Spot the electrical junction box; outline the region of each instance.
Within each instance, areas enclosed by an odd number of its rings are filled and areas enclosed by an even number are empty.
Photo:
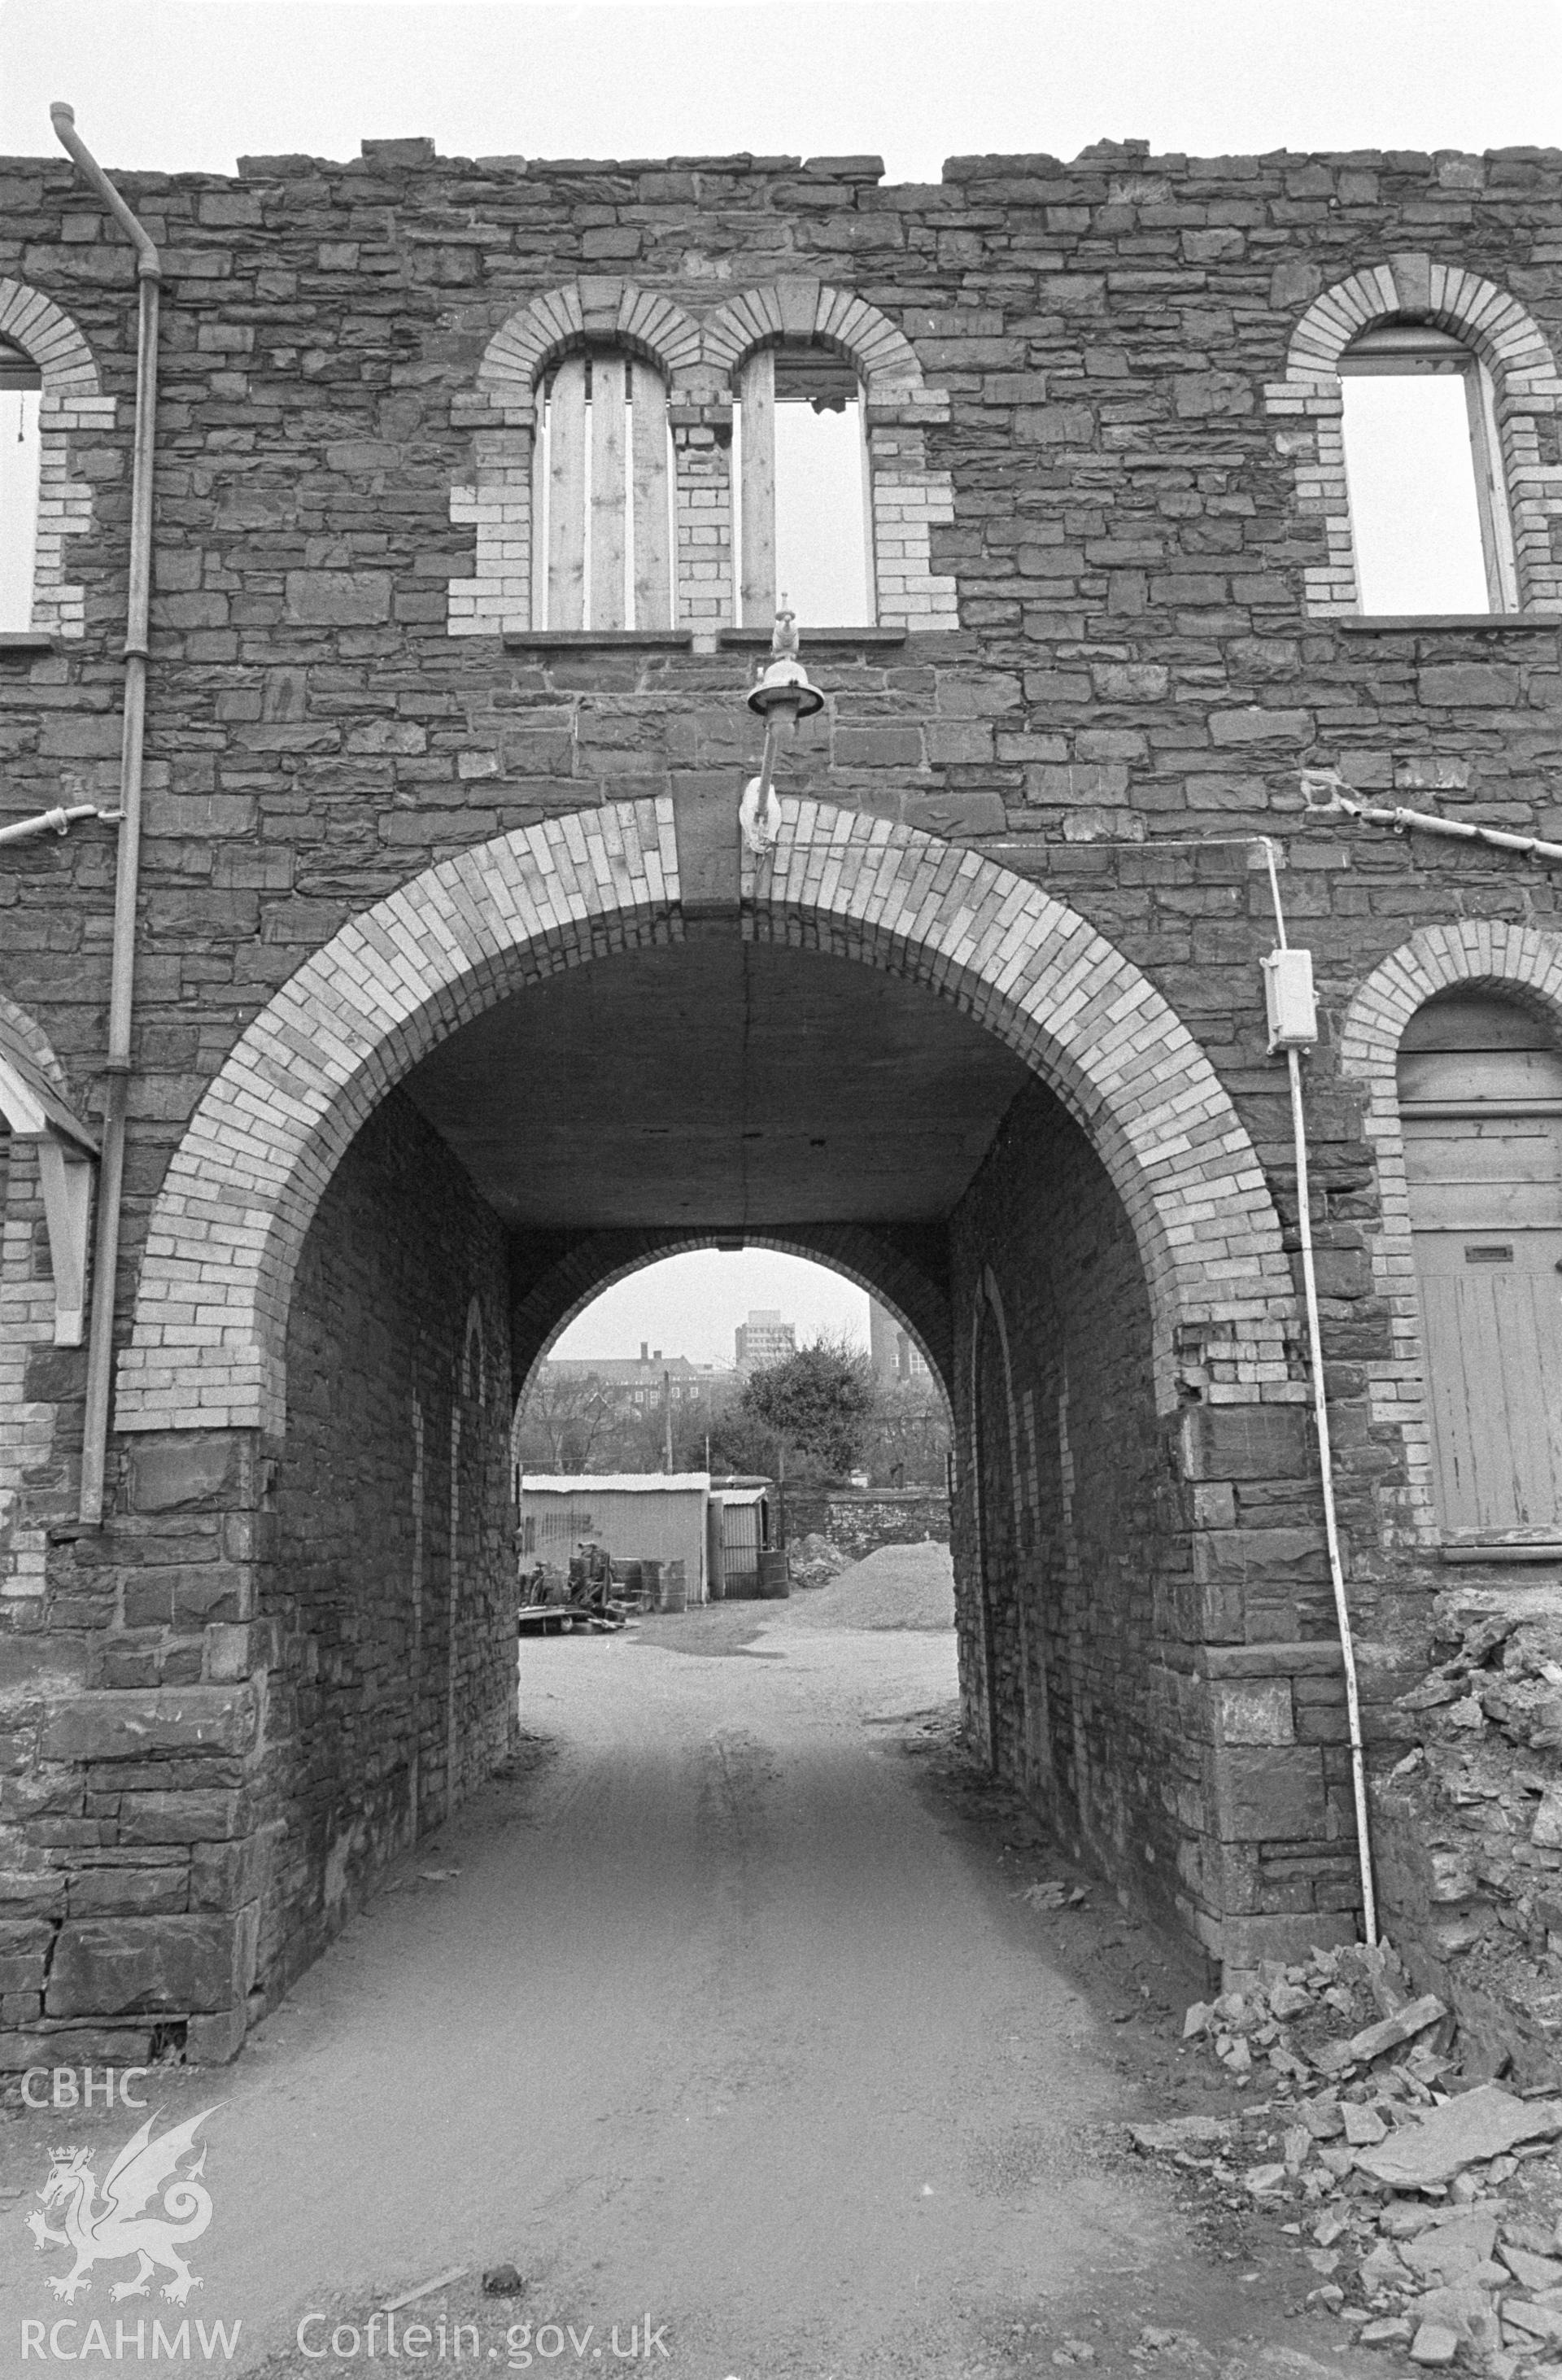
[[[1314,1047],[1318,1038],[1317,1020],[1311,951],[1295,947],[1274,951],[1263,960],[1270,1052]]]

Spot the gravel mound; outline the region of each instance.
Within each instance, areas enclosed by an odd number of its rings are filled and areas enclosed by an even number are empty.
[[[952,1564],[949,1546],[925,1542],[882,1548],[844,1570],[821,1589],[794,1591],[787,1605],[765,1607],[767,1616],[784,1610],[798,1626],[812,1630],[949,1630],[954,1627],[955,1611]]]

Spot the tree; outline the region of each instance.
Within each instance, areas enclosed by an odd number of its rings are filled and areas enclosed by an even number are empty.
[[[597,1378],[559,1374],[546,1362],[542,1364],[519,1419],[516,1444],[521,1469],[549,1475],[571,1475],[586,1472],[612,1416],[611,1400]]]
[[[946,1484],[951,1435],[948,1408],[939,1386],[930,1374],[922,1373],[883,1384],[866,1442],[864,1458],[874,1485],[943,1488]]]
[[[793,1474],[840,1477],[857,1464],[877,1402],[877,1386],[867,1356],[846,1339],[825,1335],[777,1364],[755,1371],[746,1381],[740,1402],[741,1413],[768,1430],[779,1441],[781,1460]]]

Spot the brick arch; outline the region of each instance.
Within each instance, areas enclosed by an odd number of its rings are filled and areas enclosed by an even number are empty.
[[[0,276],[0,334],[36,364],[40,377],[40,497],[33,577],[32,627],[75,639],[85,634],[85,600],[82,587],[66,581],[65,539],[91,529],[92,487],[69,476],[69,440],[74,433],[103,434],[113,431],[115,401],[103,395],[94,357],[78,325],[55,302],[24,283]]]
[[[975,1580],[979,1603],[982,1716],[989,1761],[996,1769],[999,1755],[998,1710],[996,1613],[992,1599],[988,1554],[994,1524],[984,1463],[984,1422],[1002,1427],[1010,1520],[1016,1560],[1023,1543],[1024,1475],[1009,1327],[1001,1291],[992,1266],[983,1266],[971,1304],[965,1366],[970,1508],[975,1524]],[[981,1381],[984,1350],[989,1332],[996,1345],[1004,1389],[1002,1415],[985,1415]],[[1024,1595],[1019,1594],[1015,1615],[1022,1675],[1023,1740],[1028,1743],[1031,1732],[1028,1696],[1031,1651]],[[1049,1735],[1044,1673],[1039,1718],[1043,1744]]]
[[[1385,1541],[1414,1545],[1435,1542],[1439,1533],[1432,1475],[1432,1438],[1398,1087],[1399,1049],[1408,1022],[1430,999],[1450,990],[1506,992],[1544,1014],[1562,1046],[1562,935],[1500,920],[1466,922],[1422,929],[1374,970],[1356,992],[1341,1022],[1340,1073],[1363,1087],[1366,1104],[1362,1128],[1375,1159],[1382,1222],[1371,1247],[1374,1286],[1390,1314],[1390,1354],[1368,1371],[1374,1420],[1398,1424],[1406,1453],[1406,1487],[1380,1491]]]
[[[1510,293],[1471,272],[1420,252],[1401,252],[1330,285],[1303,312],[1290,341],[1285,379],[1265,390],[1271,415],[1304,419],[1315,425],[1314,453],[1297,457],[1300,510],[1325,522],[1328,558],[1305,571],[1308,608],[1314,614],[1355,612],[1359,598],[1345,468],[1339,368],[1344,350],[1362,332],[1396,317],[1430,324],[1457,337],[1483,360],[1490,375],[1521,603],[1526,608],[1562,609],[1562,559],[1555,550],[1537,417],[1562,409],[1562,384],[1552,352],[1540,326]]]
[[[565,1330],[607,1290],[637,1272],[676,1255],[730,1245],[730,1233],[673,1228],[663,1231],[603,1231],[580,1236],[532,1284],[514,1307],[512,1338],[518,1405],[524,1402],[539,1370]],[[953,1331],[947,1294],[914,1261],[895,1246],[891,1236],[859,1225],[820,1225],[780,1234],[745,1231],[742,1245],[804,1257],[832,1270],[877,1298],[915,1342],[933,1376],[949,1398]]]
[[[559,356],[593,339],[619,346],[655,363],[670,382],[682,379],[700,361],[701,333],[684,310],[664,293],[648,291],[615,276],[568,283],[541,296],[507,320],[490,338],[477,374],[477,389],[492,417],[516,428],[532,423],[537,383],[549,364]]]
[[[51,1478],[58,1457],[56,1408],[28,1390],[29,1359],[54,1347],[56,1281],[36,1258],[37,1240],[46,1225],[38,1148],[30,1137],[11,1136],[4,1110],[0,1110],[0,1579],[11,1597],[41,1597],[44,1594],[49,1521],[56,1516],[52,1500],[36,1493],[38,1484]],[[10,1039],[65,1103],[70,1100],[68,1082],[52,1043],[30,1012],[0,993],[0,1017]]]
[[[337,931],[256,1014],[205,1093],[173,1159],[150,1221],[130,1343],[120,1357],[117,1424],[122,1430],[284,1426],[286,1310],[303,1237],[335,1165],[375,1105],[440,1039],[500,1000],[573,964],[683,934],[682,888],[670,797],[575,812],[510,833],[432,867]],[[1284,1340],[1294,1302],[1277,1216],[1253,1147],[1206,1056],[1150,981],[1076,912],[976,853],[858,812],[787,797],[778,844],[743,891],[747,932],[855,959],[925,984],[998,1035],[1043,1077],[1084,1128],[1122,1197],[1148,1279],[1158,1404],[1175,1406],[1179,1358],[1197,1357],[1220,1400],[1290,1399]]]
[[[872,518],[872,561],[877,621],[923,631],[956,630],[960,624],[955,577],[934,567],[931,530],[955,520],[952,475],[930,460],[926,431],[951,418],[948,392],[926,386],[921,362],[907,338],[884,313],[855,294],[805,278],[785,276],[742,291],[705,322],[703,352],[708,373],[718,382],[733,382],[744,360],[757,349],[787,339],[818,343],[846,357],[861,376],[867,403],[867,446]]]
[[[718,372],[730,376],[754,349],[787,338],[820,344],[847,358],[860,373],[871,402],[902,405],[924,391],[923,369],[908,340],[882,311],[856,295],[807,278],[785,277],[744,291],[721,306],[704,324],[704,359]]]
[[[461,1355],[457,1370],[460,1395],[485,1406],[489,1402],[490,1384],[490,1365],[479,1299],[475,1293],[469,1300],[465,1320]]]
[[[30,1014],[4,994],[0,992],[0,1018],[14,1039],[60,1096],[67,1100],[70,1095],[67,1079],[52,1044]]]
[[[454,425],[474,431],[474,478],[450,491],[451,520],[476,529],[475,575],[447,580],[447,632],[454,636],[490,634],[531,624],[533,544],[540,528],[534,516],[534,439],[539,428],[538,386],[549,363],[593,340],[651,360],[672,390],[700,366],[701,333],[684,310],[663,293],[647,291],[617,276],[584,277],[546,293],[507,319],[488,343],[472,393],[457,397],[451,409]]]

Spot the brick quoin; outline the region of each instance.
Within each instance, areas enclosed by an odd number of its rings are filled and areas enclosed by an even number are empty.
[[[164,259],[145,823],[121,1269],[108,1523],[75,1524],[84,1357],[54,1343],[48,1242],[31,1148],[11,1145],[0,1242],[0,2060],[145,2055],[154,2033],[220,2058],[360,1902],[388,1856],[480,1781],[509,1741],[507,1439],[515,1389],[580,1300],[692,1235],[680,1222],[518,1249],[399,1085],[463,1024],[563,973],[681,949],[719,910],[734,936],[869,966],[958,1005],[1030,1071],[955,1209],[937,1227],[848,1222],[770,1232],[870,1285],[917,1332],[951,1391],[962,1686],[972,1737],[1112,1880],[1234,1972],[1353,1930],[1354,1847],[1295,1281],[1298,1211],[1284,1070],[1266,1051],[1258,965],[1274,940],[1262,836],[1271,839],[1292,940],[1313,949],[1325,1026],[1305,1085],[1341,1524],[1374,1758],[1392,1748],[1391,1697],[1422,1658],[1441,1570],[1393,1064],[1408,1018],[1456,983],[1502,991],[1562,1022],[1556,874],[1488,849],[1382,833],[1306,809],[1300,771],[1331,768],[1364,795],[1556,838],[1562,622],[1562,155],[1544,150],[1203,159],[1102,141],[1081,155],[951,158],[938,186],[895,188],[873,160],[459,161],[403,141],[348,162],[253,157],[236,174],[123,176]],[[0,333],[37,364],[44,393],[40,564],[32,629],[0,640],[6,814],[117,801],[136,322],[133,260],[62,159],[0,162]],[[744,698],[763,629],[733,624],[732,430],[735,378],[757,347],[805,338],[850,361],[862,382],[873,524],[875,624],[805,634],[824,703],[782,763],[782,839],[768,862],[734,865],[731,817],[758,743]],[[1465,340],[1485,369],[1514,552],[1515,609],[1486,620],[1362,618],[1340,448],[1340,354],[1357,331],[1410,315]],[[531,617],[539,380],[559,358],[608,346],[653,365],[666,384],[675,483],[672,627],[653,637],[550,636]],[[91,823],[0,855],[0,1015],[79,1115],[99,1100],[113,890],[112,830]]]

